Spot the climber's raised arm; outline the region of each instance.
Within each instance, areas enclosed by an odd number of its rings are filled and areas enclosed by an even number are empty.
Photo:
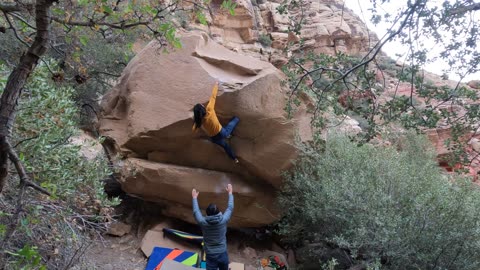
[[[233,188],[231,184],[228,184],[226,190],[228,193],[228,205],[223,215],[223,219],[226,223],[227,222],[230,220],[234,207],[234,206]]]
[[[207,106],[206,109],[207,111],[212,110],[214,110],[215,105],[216,97],[218,93],[218,88],[219,84],[217,80],[212,90],[212,93]]]
[[[205,218],[203,216],[199,207],[197,198],[199,193],[194,188],[192,191],[192,197],[193,213],[194,217],[197,222],[198,223],[202,225],[202,224],[206,224]]]

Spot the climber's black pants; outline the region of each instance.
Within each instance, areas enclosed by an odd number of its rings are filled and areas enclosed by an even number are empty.
[[[206,254],[206,269],[209,270],[228,270],[229,264],[229,259],[227,251],[223,252],[225,253],[215,254]]]
[[[210,138],[212,142],[223,147],[223,148],[227,154],[232,160],[236,160],[236,157],[230,146],[226,143],[225,139],[228,138],[235,128],[240,120],[238,117],[233,117],[230,121],[226,126],[222,128],[218,134]]]

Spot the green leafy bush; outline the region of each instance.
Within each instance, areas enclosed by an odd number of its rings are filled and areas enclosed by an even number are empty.
[[[23,266],[22,268],[18,268],[18,269],[33,269],[46,270],[47,268],[43,265],[41,263],[41,257],[39,253],[38,252],[37,247],[31,247],[27,245],[20,249],[16,252],[7,252],[12,256],[18,258],[17,263],[15,266],[16,270],[17,268],[17,267]]]
[[[480,194],[468,179],[457,178],[451,179],[442,174],[434,159],[435,155],[424,137],[410,134],[400,139],[395,145],[387,148],[368,145],[359,146],[343,136],[333,136],[318,147],[303,147],[302,154],[293,173],[286,177],[286,183],[280,198],[280,207],[286,211],[284,218],[279,224],[280,232],[288,243],[309,248],[310,260],[317,260],[318,265],[322,264],[317,258],[322,257],[314,243],[323,243],[343,249],[351,256],[353,263],[366,262],[373,263],[382,261],[382,268],[389,269],[480,269],[480,235],[479,224]]]
[[[237,7],[237,3],[234,2],[236,1],[228,0],[224,0],[221,5],[221,8],[225,10],[229,11],[230,15],[234,16],[235,14],[235,8]]]
[[[74,100],[75,91],[70,87],[62,86],[51,81],[48,69],[42,64],[34,71],[23,90],[12,135],[11,142],[15,148],[31,179],[52,193],[50,198],[28,189],[24,198],[22,210],[15,233],[6,246],[6,250],[8,255],[6,269],[39,269],[40,263],[49,269],[66,269],[78,262],[88,246],[90,236],[87,232],[95,233],[104,231],[112,213],[111,204],[104,193],[102,180],[109,172],[107,163],[101,152],[98,158],[88,159],[83,156],[80,146],[72,143],[71,139],[79,134],[78,124],[79,112]],[[18,178],[12,173],[6,189],[2,194],[4,208],[0,213],[0,235],[3,239],[7,227],[14,223],[13,214],[17,209],[17,192]],[[9,71],[0,64],[0,89],[3,89]]]
[[[70,143],[70,139],[80,133],[77,127],[78,109],[74,101],[75,91],[70,87],[54,86],[50,80],[48,70],[44,67],[39,67],[35,72],[32,79],[28,82],[19,105],[19,111],[14,130],[14,142],[20,157],[24,162],[28,171],[32,173],[33,180],[49,190],[54,196],[66,199],[77,193],[79,185],[97,191],[101,191],[101,184],[98,180],[108,174],[106,161],[101,159],[93,160],[88,160],[79,153],[81,146]]]
[[[271,39],[270,35],[264,34],[260,34],[258,40],[260,44],[264,47],[270,47],[272,43],[272,39]]]

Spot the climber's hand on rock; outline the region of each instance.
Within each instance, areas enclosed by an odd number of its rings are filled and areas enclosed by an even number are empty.
[[[197,189],[192,189],[192,198],[196,199],[198,196],[199,194],[200,193],[195,190]]]
[[[228,184],[226,188],[226,191],[230,194],[232,194],[233,190],[232,185],[230,184]]]
[[[224,92],[223,87],[220,87],[219,85],[219,81],[216,81],[215,83],[215,87],[217,87],[219,92],[217,92],[217,96],[222,94]]]

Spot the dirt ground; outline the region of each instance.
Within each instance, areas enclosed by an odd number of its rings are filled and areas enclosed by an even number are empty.
[[[169,237],[165,238],[161,228],[170,228],[194,234],[201,235],[201,231],[198,225],[192,224],[179,220],[166,217],[161,214],[161,207],[156,204],[129,197],[124,197],[120,206],[116,209],[123,223],[132,225],[129,233],[121,237],[105,235],[104,239],[95,241],[86,252],[83,260],[72,269],[78,270],[109,269],[136,270],[141,270],[145,269],[148,259],[141,249],[142,240],[149,230],[157,231],[149,240],[154,242],[156,246],[161,246],[192,251],[200,253],[201,247],[181,240]],[[293,264],[295,260],[292,251],[288,259],[287,252],[274,242],[268,229],[259,230],[255,229],[249,229],[237,230],[228,228],[227,241],[230,262],[237,262],[245,264],[245,270],[261,269],[260,264],[261,259],[273,255],[281,256],[283,261]]]
[[[84,256],[85,260],[73,268],[77,270],[89,269],[102,269],[106,270],[115,269],[144,270],[148,260],[140,248],[142,239],[145,234],[146,230],[141,232],[138,237],[134,236],[135,232],[126,235],[121,237],[105,236],[103,240],[99,240],[93,243]],[[284,250],[277,245],[270,239],[258,239],[258,234],[241,231],[230,230],[227,236],[228,242],[229,257],[231,262],[239,262],[245,264],[245,270],[260,269],[260,260],[271,255],[275,255],[279,254],[283,255],[286,262],[288,257]],[[178,244],[178,248],[181,249],[187,245],[180,240],[175,240]],[[179,226],[184,230],[185,226]],[[200,252],[200,247],[197,251]]]
[[[126,270],[141,270],[145,269],[147,263],[147,259],[139,249],[140,243],[140,239],[130,234],[122,237],[106,236],[105,235],[103,240],[98,240],[93,243],[85,254],[83,262],[81,262],[72,269],[85,270],[101,269],[104,270],[115,270],[119,269]]]

